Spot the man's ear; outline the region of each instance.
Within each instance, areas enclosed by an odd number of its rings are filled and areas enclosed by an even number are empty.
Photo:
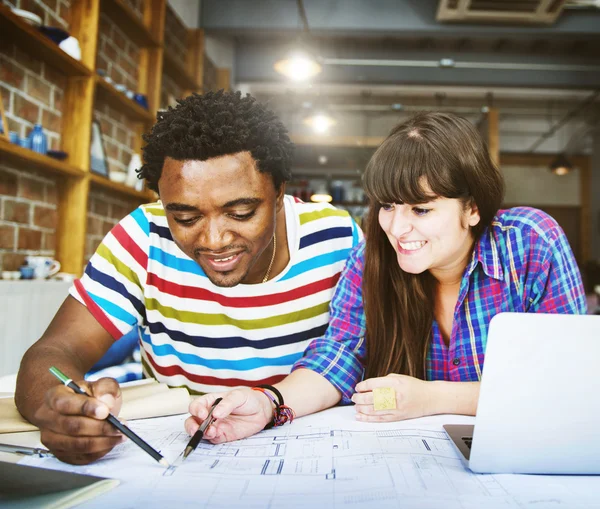
[[[276,201],[276,209],[278,213],[283,207],[284,205],[284,198],[285,194],[286,184],[284,181],[280,186],[277,192]]]
[[[478,207],[474,200],[471,200],[471,202],[468,211],[467,209],[468,218],[468,222],[469,226],[473,227],[477,225],[480,221],[481,219]]]

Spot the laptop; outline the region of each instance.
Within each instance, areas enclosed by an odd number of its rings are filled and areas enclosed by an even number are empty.
[[[475,425],[443,425],[466,465],[475,473],[600,474],[600,316],[521,313],[501,313],[492,318],[490,324]]]

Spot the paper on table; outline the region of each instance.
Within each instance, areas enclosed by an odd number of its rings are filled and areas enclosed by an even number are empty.
[[[182,388],[169,389],[167,384],[151,383],[127,387],[122,387],[123,403],[119,417],[129,420],[172,415],[187,413],[190,400],[190,396],[186,389]],[[21,416],[16,407],[13,398],[2,398],[0,402],[0,433],[10,433],[37,430],[37,427],[28,422]]]
[[[120,444],[101,460],[85,466],[66,465],[55,458],[26,457],[20,463],[120,479],[121,483],[117,488],[87,503],[85,509],[156,507],[185,507],[212,509],[284,507],[288,509],[303,509],[307,507],[339,509],[420,509],[424,508],[467,509],[560,509],[600,509],[600,485],[596,476],[482,475],[466,470],[440,423],[473,423],[473,418],[461,416],[437,416],[409,421],[385,423],[367,423],[356,421],[353,407],[339,407],[313,415],[296,419],[291,425],[273,428],[243,440],[215,445],[203,442],[183,464],[164,470],[130,441]],[[172,462],[190,441],[183,425],[186,415],[134,421],[130,426]]]

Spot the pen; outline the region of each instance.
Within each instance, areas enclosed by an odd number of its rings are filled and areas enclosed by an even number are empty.
[[[216,420],[212,416],[213,410],[222,399],[223,398],[217,398],[212,405],[210,409],[207,417],[202,423],[197,431],[196,431],[186,447],[183,455],[183,459],[186,459],[190,453],[194,451],[202,438],[206,429]]]
[[[115,416],[109,413],[108,417],[105,419],[109,422],[142,449],[163,466],[168,467],[170,466],[168,462],[159,452],[154,449],[145,441],[117,419]],[[80,387],[57,368],[53,366],[49,371],[66,386],[70,388],[75,392],[82,395],[91,396]]]
[[[48,450],[41,448],[37,448],[17,445],[0,443],[0,451],[5,452],[16,453],[28,455],[37,455],[41,457],[46,456],[51,456],[52,454]]]

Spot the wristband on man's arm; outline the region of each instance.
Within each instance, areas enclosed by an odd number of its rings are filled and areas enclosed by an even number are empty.
[[[261,392],[267,396],[274,405],[273,417],[271,421],[266,425],[264,429],[269,429],[273,427],[281,426],[287,422],[292,422],[295,417],[295,413],[291,408],[284,404],[284,400],[282,395],[278,389],[270,385],[261,385],[251,388],[254,390]],[[277,401],[275,398],[276,395]]]

